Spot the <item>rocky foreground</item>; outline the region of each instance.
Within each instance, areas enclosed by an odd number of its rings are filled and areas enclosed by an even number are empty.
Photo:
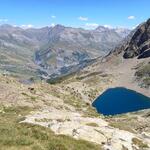
[[[64,110],[59,110],[53,109],[55,110],[47,110],[35,112],[34,113],[27,116],[25,120],[20,123],[22,123],[26,122],[27,123],[37,124],[49,128],[57,134],[61,134],[68,135],[76,139],[82,139],[99,144],[100,144],[102,148],[108,150],[120,150],[124,148],[125,150],[125,148],[129,150],[135,149],[139,149],[148,148],[150,145],[150,136],[148,133],[142,132],[142,134],[131,133],[131,132],[123,130],[110,126],[109,123],[100,117],[96,118],[86,117],[85,118],[83,114]],[[134,140],[140,141],[138,142],[140,143],[135,143]]]

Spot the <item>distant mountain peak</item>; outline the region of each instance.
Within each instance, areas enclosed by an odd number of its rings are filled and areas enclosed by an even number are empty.
[[[127,36],[128,35],[130,35],[128,34],[132,31],[131,30],[127,28],[124,28],[120,27],[122,28],[116,27],[118,28],[114,28],[115,32],[117,32],[120,36],[121,34],[121,38],[122,36],[123,38]]]
[[[56,25],[52,28],[60,29],[64,29],[66,27],[60,24],[58,24]]]
[[[11,28],[15,27],[9,24],[2,24],[1,26],[0,24],[0,28],[6,29],[7,28]]]
[[[103,26],[99,25],[101,26],[99,26],[94,30],[97,32],[108,32],[109,31],[117,33],[120,37],[124,38],[132,31],[130,29],[126,28],[119,27],[115,28],[111,28]]]
[[[99,25],[101,26],[98,26],[95,30],[99,32],[103,32],[107,30],[108,30],[110,29],[103,26]]]

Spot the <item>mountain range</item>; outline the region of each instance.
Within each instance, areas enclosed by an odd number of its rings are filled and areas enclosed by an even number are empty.
[[[129,34],[130,30],[121,28],[112,29],[101,26],[98,27],[94,30],[86,30],[81,28],[77,28],[67,27],[61,25],[57,25],[53,27],[45,27],[38,29],[31,28],[29,29],[23,29],[19,27],[15,27],[10,25],[5,24],[0,26],[0,60],[1,64],[0,69],[8,73],[12,73],[15,76],[23,76],[27,77],[32,76],[37,76],[45,78],[49,78],[51,76],[57,76],[63,74],[70,73],[73,67],[76,70],[85,66],[93,59],[103,56],[107,54],[114,48],[118,45],[119,42]]]

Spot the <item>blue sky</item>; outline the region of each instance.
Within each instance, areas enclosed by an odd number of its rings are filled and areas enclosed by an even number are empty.
[[[10,24],[25,27],[39,27],[48,26],[56,24],[62,24],[66,26],[90,28],[94,28],[98,25],[104,25],[114,27],[120,27],[133,28],[138,24],[144,21],[150,17],[150,0],[0,0],[0,24]]]

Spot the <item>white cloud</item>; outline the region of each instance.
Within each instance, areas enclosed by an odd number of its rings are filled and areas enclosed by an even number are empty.
[[[14,27],[18,27],[18,25],[14,24],[15,25],[11,25]]]
[[[0,22],[8,22],[8,19],[0,19]]]
[[[83,17],[81,16],[77,18],[80,20],[83,21],[88,21],[88,17]]]
[[[112,29],[113,27],[110,25],[104,25],[105,29],[106,28]]]
[[[52,15],[51,18],[55,19],[57,17],[54,15]]]
[[[135,16],[128,16],[128,19],[131,20],[135,19]]]
[[[49,26],[54,27],[55,25],[55,23],[51,23],[51,25]]]
[[[32,28],[35,26],[31,24],[26,24],[28,25],[21,25],[20,27],[25,29]]]
[[[98,27],[100,25],[96,23],[86,23],[85,26],[85,28],[90,29],[94,29]]]

